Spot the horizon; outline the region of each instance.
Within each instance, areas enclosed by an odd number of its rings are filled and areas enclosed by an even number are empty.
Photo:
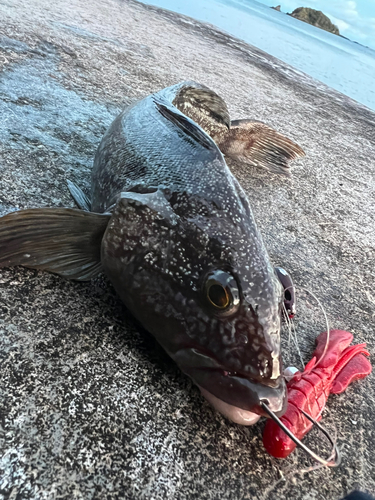
[[[280,5],[282,14],[291,13],[298,7],[306,7],[320,11],[328,17],[333,24],[337,26],[342,36],[369,48],[375,51],[375,0],[310,0],[307,3],[300,0],[276,0],[276,2],[272,0],[256,0],[259,2],[270,7],[275,7]]]

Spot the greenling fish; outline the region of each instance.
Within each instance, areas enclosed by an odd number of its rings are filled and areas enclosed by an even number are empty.
[[[246,120],[230,121],[226,104],[218,95],[204,86],[193,82],[183,82],[149,96],[125,109],[114,121],[103,137],[95,156],[90,199],[73,183],[68,184],[79,209],[61,208],[44,208],[16,211],[0,218],[0,267],[18,265],[50,271],[73,280],[87,280],[104,271],[129,310],[158,341],[177,364],[199,387],[202,393],[213,406],[233,421],[246,425],[254,424],[264,412],[259,401],[264,401],[279,416],[285,411],[286,389],[281,373],[280,328],[283,293],[256,225],[247,197],[225,162],[224,155],[248,163],[287,173],[288,161],[304,154],[299,146],[261,122]]]

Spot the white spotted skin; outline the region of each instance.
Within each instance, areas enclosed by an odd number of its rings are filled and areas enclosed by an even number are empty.
[[[259,399],[266,398],[276,413],[282,412],[285,406],[285,385],[281,375],[280,340],[280,311],[282,300],[282,290],[274,272],[246,196],[227,166],[218,148],[199,126],[194,124],[207,138],[208,143],[197,141],[163,116],[156,105],[152,95],[126,110],[117,118],[105,135],[96,155],[93,175],[92,202],[93,211],[112,210],[112,216],[102,243],[102,261],[103,267],[123,301],[138,320],[152,333],[185,373],[198,385],[227,405],[262,415]],[[237,284],[240,296],[239,306],[224,312],[215,309],[207,299],[205,284],[208,273],[219,269],[231,275]],[[189,82],[166,89],[155,95],[172,101],[185,85],[200,85]]]

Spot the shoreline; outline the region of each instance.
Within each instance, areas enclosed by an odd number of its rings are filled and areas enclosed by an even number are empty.
[[[146,2],[145,7],[148,7],[156,12],[160,9],[160,12],[164,11],[169,13],[168,19],[174,18],[178,23],[178,18],[183,19],[190,25],[197,23],[210,28],[212,33],[218,35],[223,35],[235,43],[240,41],[241,47],[238,44],[238,47],[246,52],[248,47],[251,47],[254,55],[254,63],[260,62],[261,59],[268,60],[272,67],[284,74],[290,74],[297,77],[306,76],[305,83],[311,85],[310,79],[317,83],[315,87],[324,89],[325,88],[331,89],[335,92],[348,98],[373,112],[375,111],[374,109],[350,96],[332,87],[301,69],[299,69],[291,63],[285,62],[278,58],[278,56],[269,54],[265,48],[261,49],[244,38],[241,38],[234,33],[229,33],[223,27],[219,27],[207,21],[201,21],[191,16],[172,11],[159,6],[148,5]],[[319,31],[318,27],[305,23],[311,26]],[[361,45],[357,42],[347,39],[349,41]],[[267,10],[272,7],[263,6]],[[363,46],[365,48],[373,51],[373,49]],[[297,18],[292,18],[297,21],[301,21]],[[142,5],[142,1],[136,0]],[[347,38],[340,35],[341,38]],[[280,12],[285,15],[289,14]]]

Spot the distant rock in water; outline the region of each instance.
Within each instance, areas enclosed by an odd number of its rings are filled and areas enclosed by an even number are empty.
[[[339,30],[330,20],[327,16],[320,11],[311,8],[303,7],[299,7],[290,14],[289,15],[319,28],[337,35],[340,35]]]
[[[280,12],[281,10],[281,5],[279,5],[275,7],[270,7],[273,9]]]

